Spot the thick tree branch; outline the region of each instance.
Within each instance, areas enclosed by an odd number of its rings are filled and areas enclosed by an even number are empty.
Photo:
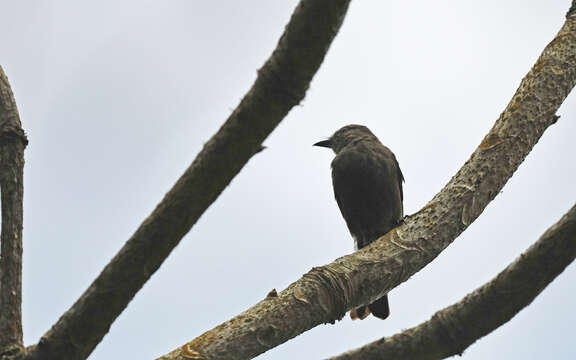
[[[0,65],[0,181],[2,226],[0,240],[1,244],[0,263],[0,358],[19,353],[23,350],[21,312],[22,286],[21,282],[22,272],[22,237],[23,215],[23,181],[24,151],[27,141],[21,126],[16,104],[7,77]]]
[[[350,309],[370,302],[407,279],[431,261],[477,218],[490,201],[496,196],[548,127],[557,120],[556,111],[576,83],[576,18],[571,14],[557,35],[545,49],[535,65],[526,76],[509,104],[471,157],[440,193],[419,212],[408,219],[406,224],[395,229],[361,251],[338,259],[331,264],[313,269],[276,296],[271,296],[234,318],[201,335],[189,343],[165,356],[161,359],[249,359],[294,337],[322,323],[332,323],[339,319]]]
[[[362,347],[332,358],[330,360],[381,359],[419,359],[426,360],[441,359],[461,353],[474,342],[507,322],[521,310],[532,302],[544,288],[566,268],[576,258],[576,204],[563,218],[547,230],[538,241],[492,280],[476,290],[457,303],[438,312],[429,320],[419,325],[388,338],[383,338]]]
[[[216,134],[212,137],[190,166],[153,212],[143,223],[82,296],[58,321],[29,352],[32,359],[85,359],[108,331],[113,321],[124,309],[136,293],[159,267],[173,249],[251,157],[262,149],[262,143],[289,111],[303,99],[310,82],[322,61],[341,25],[350,0],[302,0],[296,9],[275,50],[264,66],[260,69],[256,81],[239,105]]]

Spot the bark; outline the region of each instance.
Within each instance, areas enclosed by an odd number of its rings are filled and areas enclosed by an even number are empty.
[[[323,60],[333,39],[339,30],[348,6],[349,0],[302,0],[296,9],[274,52],[261,69],[253,86],[217,133],[209,140],[193,162],[148,218],[142,224],[81,297],[42,338],[38,344],[29,348],[29,359],[85,359],[108,331],[112,323],[144,284],[159,267],[173,249],[252,156],[263,149],[262,143],[289,111],[303,99],[310,82]]]
[[[556,111],[576,83],[576,16],[570,13],[558,34],[546,48],[534,66],[526,76],[507,107],[470,158],[445,187],[421,210],[407,220],[405,224],[393,230],[369,246],[353,254],[338,259],[331,264],[313,269],[276,296],[271,295],[246,311],[166,355],[160,359],[249,359],[290,339],[322,323],[333,323],[351,309],[369,303],[407,279],[430,262],[479,216],[486,206],[500,191],[548,127],[557,121]]]
[[[0,68],[0,179],[2,226],[0,238],[1,243],[0,268],[0,358],[15,356],[23,351],[21,312],[22,292],[22,238],[23,216],[23,184],[24,148],[28,142],[22,129],[15,101],[7,78],[1,66]]]
[[[331,360],[424,359],[428,360],[441,359],[459,354],[476,341],[507,322],[521,310],[532,302],[548,284],[552,282],[576,257],[576,204],[563,218],[547,230],[532,246],[492,280],[476,290],[457,303],[438,312],[429,320],[419,325],[388,338],[383,338],[359,348],[329,359]]]

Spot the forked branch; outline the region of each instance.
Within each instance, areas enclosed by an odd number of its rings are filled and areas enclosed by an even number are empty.
[[[249,359],[274,347],[320,324],[336,322],[349,310],[376,299],[381,293],[391,290],[428,264],[480,215],[489,202],[497,195],[548,127],[557,121],[555,113],[576,83],[576,15],[570,12],[565,23],[557,35],[544,50],[537,62],[523,80],[507,107],[470,158],[445,187],[421,210],[407,220],[405,224],[393,230],[369,246],[353,254],[338,259],[331,264],[313,269],[276,296],[270,296],[246,311],[166,355],[160,359]]]

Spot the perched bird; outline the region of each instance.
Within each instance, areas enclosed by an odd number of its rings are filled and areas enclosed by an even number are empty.
[[[355,242],[356,251],[366,246],[391,230],[399,224],[403,218],[403,196],[402,183],[404,179],[395,156],[367,127],[360,125],[347,125],[337,131],[328,139],[314,144],[316,146],[331,148],[336,155],[331,165],[334,194],[342,215]],[[387,318],[390,313],[387,294],[367,306],[362,306],[351,311],[350,315],[352,319],[365,319],[370,313],[381,319]]]

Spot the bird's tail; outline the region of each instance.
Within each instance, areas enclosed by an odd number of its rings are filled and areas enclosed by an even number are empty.
[[[390,312],[387,294],[380,298],[374,302],[367,306],[362,306],[358,308],[354,309],[350,312],[350,316],[352,320],[358,319],[363,320],[371,313],[375,316],[383,320],[389,316]]]

